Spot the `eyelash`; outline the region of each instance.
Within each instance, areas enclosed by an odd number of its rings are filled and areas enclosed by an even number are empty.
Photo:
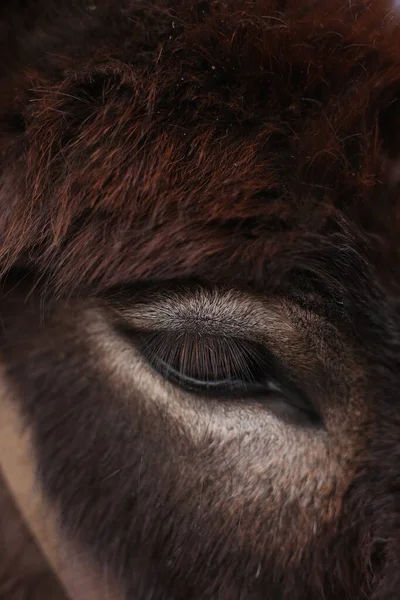
[[[171,382],[192,392],[207,394],[230,395],[245,394],[249,387],[254,394],[257,387],[259,393],[266,392],[268,386],[262,367],[263,362],[259,347],[244,340],[232,338],[207,336],[172,335],[166,332],[148,333],[140,332],[137,336],[137,342],[142,353],[154,369]]]
[[[310,401],[284,371],[277,358],[264,345],[245,339],[231,337],[189,334],[164,331],[129,331],[124,332],[133,342],[144,358],[155,371],[170,383],[189,393],[210,398],[249,400],[267,405],[271,397],[278,399],[306,414],[313,423],[318,423],[320,418]]]

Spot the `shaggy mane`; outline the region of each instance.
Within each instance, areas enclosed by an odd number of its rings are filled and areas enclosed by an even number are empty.
[[[388,2],[239,1],[209,2],[160,0],[148,3],[121,1],[95,3],[40,0],[20,6],[6,2],[1,23],[10,59],[1,78],[0,266],[3,273],[19,261],[47,274],[57,293],[71,293],[136,281],[190,277],[235,281],[263,288],[274,274],[280,277],[295,266],[320,270],[321,256],[327,264],[340,246],[345,254],[368,236],[384,233],[385,243],[397,234],[396,203],[389,189],[385,166],[394,149],[393,124],[398,115],[396,93],[400,85],[400,25]],[[378,256],[383,248],[369,243]]]

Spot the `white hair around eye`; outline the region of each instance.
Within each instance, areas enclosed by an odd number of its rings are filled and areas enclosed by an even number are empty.
[[[219,288],[207,289],[197,286],[176,290],[165,290],[144,301],[137,302],[133,301],[130,306],[125,306],[119,311],[119,315],[134,328],[153,330],[167,329],[171,331],[193,333],[204,335],[239,335],[253,339],[262,338],[269,332],[278,330],[281,338],[293,338],[296,329],[285,311],[284,303],[245,293],[240,290]]]

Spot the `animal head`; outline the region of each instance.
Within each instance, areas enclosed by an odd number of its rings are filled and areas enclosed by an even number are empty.
[[[400,61],[400,24],[394,7],[385,2],[358,0],[354,2],[134,1],[6,2],[0,13],[3,34],[0,112],[0,267],[3,275],[1,353],[7,383],[31,433],[39,479],[46,498],[58,513],[65,537],[83,545],[100,567],[110,569],[127,598],[168,600],[209,598],[258,600],[314,598],[393,598],[399,586],[399,365],[398,180]]]

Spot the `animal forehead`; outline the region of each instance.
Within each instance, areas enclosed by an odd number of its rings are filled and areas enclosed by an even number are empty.
[[[393,26],[374,29],[374,47],[361,43],[373,25],[364,1],[345,9],[339,1],[311,7],[288,2],[284,15],[277,15],[275,3],[221,3],[117,3],[100,2],[85,15],[63,27],[59,36],[34,37],[16,95],[23,105],[25,130],[12,147],[6,191],[12,190],[7,252],[14,257],[33,250],[35,264],[53,274],[57,286],[72,289],[84,283],[100,282],[101,287],[149,278],[218,276],[223,270],[225,278],[260,279],[277,253],[287,252],[293,262],[302,262],[296,251],[316,249],[321,239],[297,243],[303,233],[325,233],[324,227],[345,222],[360,210],[368,223],[391,219],[373,194],[379,168],[379,148],[367,119],[370,99],[385,81],[396,79],[397,61],[382,64]],[[374,23],[382,19],[387,7],[374,7]],[[37,28],[50,27],[44,15]],[[379,221],[373,218],[379,207]]]
[[[57,182],[58,196],[63,195],[62,207],[71,210],[99,206],[111,211],[125,210],[124,218],[146,218],[151,211],[152,224],[168,210],[185,211],[185,219],[204,221],[213,218],[234,219],[267,217],[278,230],[283,223],[307,221],[307,227],[320,227],[333,204],[351,204],[370,191],[361,183],[374,178],[375,156],[366,157],[371,136],[366,133],[366,109],[371,94],[370,53],[361,56],[357,38],[363,26],[350,15],[342,22],[336,18],[339,7],[333,2],[330,15],[320,22],[323,32],[327,27],[331,35],[321,37],[315,25],[315,6],[309,23],[303,13],[300,28],[298,10],[290,5],[279,18],[273,6],[257,3],[230,2],[220,6],[213,4],[199,16],[197,2],[182,6],[176,17],[168,10],[117,3],[118,42],[105,28],[103,42],[96,44],[96,53],[85,61],[67,53],[61,76],[54,78],[51,54],[36,69],[30,65],[27,71],[33,100],[26,111],[30,143],[28,147],[28,180],[41,196]],[[342,43],[342,25],[354,43]],[[101,18],[90,26],[102,31],[105,23]],[[130,14],[129,27],[120,16]],[[343,94],[343,79],[349,82]]]

